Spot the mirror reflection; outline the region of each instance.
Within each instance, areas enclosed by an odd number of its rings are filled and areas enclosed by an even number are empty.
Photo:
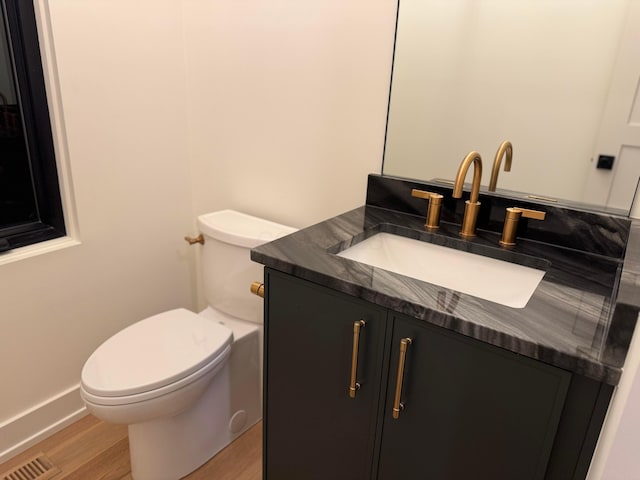
[[[452,180],[462,159],[473,149],[481,153],[484,167],[483,189],[487,189],[494,157],[503,141],[508,140],[514,146],[511,172],[500,172],[496,189],[531,193],[547,197],[583,202],[609,208],[629,209],[640,175],[640,95],[636,94],[640,77],[640,44],[633,39],[634,25],[640,25],[640,2],[624,0],[400,0],[383,174],[426,180]]]

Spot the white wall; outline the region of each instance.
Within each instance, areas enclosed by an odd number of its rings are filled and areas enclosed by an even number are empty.
[[[640,459],[637,454],[637,446],[640,439],[640,386],[640,332],[636,330],[633,337],[624,367],[624,372],[620,382],[617,386],[602,430],[587,479],[592,480],[627,480],[640,477]]]
[[[141,318],[169,307],[196,307],[194,250],[185,246],[181,236],[194,232],[194,215],[220,208],[235,208],[300,227],[363,204],[367,173],[380,171],[395,16],[395,0],[256,1],[140,0],[133,2],[106,0],[38,0],[39,9],[49,8],[68,147],[68,165],[73,181],[80,245],[0,266],[0,453],[0,464],[19,442],[81,408],[76,389],[82,364],[97,345],[117,330]]]
[[[623,412],[620,419],[619,427],[613,440],[602,475],[600,478],[604,480],[627,480],[636,477],[640,475],[640,461],[637,450],[640,428],[640,410],[638,406],[640,399],[640,376],[636,375],[629,394],[627,402],[628,407]]]
[[[68,147],[68,159],[76,202],[80,245],[0,266],[0,457],[18,443],[82,407],[75,390],[83,362],[99,343],[126,325],[162,309],[194,305],[192,264],[181,236],[192,231],[191,181],[187,151],[185,92],[180,12],[172,0],[150,0],[131,2],[57,0],[49,3]],[[29,412],[35,406],[47,413]],[[61,405],[52,405],[62,393]],[[59,152],[64,157],[64,145],[58,145]]]
[[[185,28],[191,121],[190,128],[196,213],[230,207],[298,227],[306,226],[364,203],[367,173],[380,173],[395,22],[396,0],[326,0],[310,2],[295,0],[266,1],[256,0],[206,2],[191,0],[186,2]]]

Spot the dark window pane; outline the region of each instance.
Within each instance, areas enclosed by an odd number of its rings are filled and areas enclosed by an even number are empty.
[[[1,11],[0,34],[0,225],[4,227],[25,222],[31,222],[37,220],[37,211],[30,166],[23,130],[23,124],[14,75],[14,64],[9,46],[11,44],[7,32],[5,14]]]
[[[29,0],[0,0],[2,5],[0,31],[0,251],[11,249],[62,236],[65,232],[48,108],[40,55],[33,3]]]

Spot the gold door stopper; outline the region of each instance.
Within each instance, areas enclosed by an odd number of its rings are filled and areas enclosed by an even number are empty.
[[[264,298],[264,283],[257,281],[251,283],[250,289],[251,293],[252,293],[260,297]]]

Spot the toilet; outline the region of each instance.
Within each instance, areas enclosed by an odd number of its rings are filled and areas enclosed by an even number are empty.
[[[250,293],[250,283],[262,279],[262,266],[250,261],[249,249],[296,231],[289,227],[231,210],[224,210],[198,216],[197,225],[204,238],[200,257],[207,308],[198,313],[181,308],[159,313],[130,325],[107,340],[89,357],[82,369],[80,391],[87,410],[99,419],[128,425],[132,478],[136,480],[178,480],[198,468],[261,418],[262,300]]]

